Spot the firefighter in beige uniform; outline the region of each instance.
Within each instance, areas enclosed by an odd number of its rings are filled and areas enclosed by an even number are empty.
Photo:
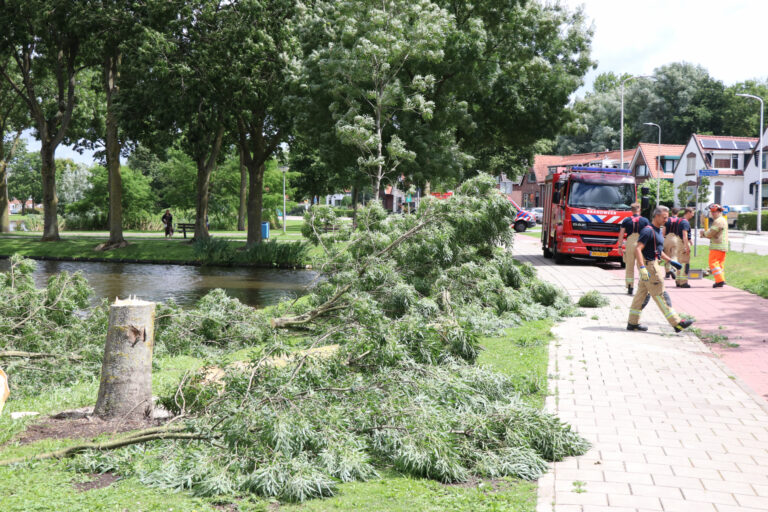
[[[688,275],[690,259],[691,237],[691,229],[690,222],[695,213],[693,207],[686,207],[684,211],[683,215],[677,225],[677,234],[680,239],[679,255],[677,259],[684,267],[676,272],[676,286],[680,288],[692,288],[688,282]]]
[[[650,224],[648,220],[640,215],[641,206],[638,202],[631,205],[632,212],[632,216],[627,218],[622,221],[619,234],[618,243],[620,251],[625,234],[627,235],[626,244],[623,250],[623,258],[625,265],[625,281],[628,295],[633,295],[635,259],[635,247],[641,230]]]
[[[669,217],[665,223],[664,230],[664,251],[668,256],[674,260],[678,260],[681,241],[677,233],[679,219],[678,215],[679,209],[675,207],[671,209]],[[667,262],[665,263],[666,277],[676,278],[675,273],[670,264]]]
[[[681,320],[677,313],[668,306],[663,296],[665,272],[660,260],[669,261],[675,268],[680,269],[682,265],[668,257],[664,252],[664,239],[661,233],[661,229],[668,217],[669,211],[667,207],[657,206],[653,213],[652,224],[641,231],[635,250],[636,262],[639,271],[640,279],[637,290],[632,303],[628,320],[627,330],[634,331],[647,331],[649,328],[639,323],[643,302],[649,293],[670,325],[678,332],[690,326],[693,322],[689,320]]]

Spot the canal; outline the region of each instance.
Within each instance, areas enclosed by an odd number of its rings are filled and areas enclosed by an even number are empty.
[[[81,271],[94,291],[94,303],[106,298],[112,300],[116,297],[124,298],[133,294],[141,299],[162,302],[172,299],[183,305],[191,305],[211,290],[217,288],[223,288],[228,295],[254,307],[262,307],[274,304],[283,299],[304,295],[317,276],[317,272],[305,270],[264,269],[248,267],[198,267],[194,266],[85,262],[37,261],[34,276],[38,288],[44,286],[49,276],[64,271],[72,273]],[[9,260],[0,260],[0,273],[9,269]]]

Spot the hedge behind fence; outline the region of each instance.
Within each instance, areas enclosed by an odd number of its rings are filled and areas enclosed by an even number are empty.
[[[736,225],[737,229],[744,230],[756,230],[757,220],[757,212],[751,213],[740,213],[736,221]],[[768,211],[763,210],[762,214],[762,218],[761,227],[768,228]]]

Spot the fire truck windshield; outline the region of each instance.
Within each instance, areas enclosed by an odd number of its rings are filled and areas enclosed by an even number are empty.
[[[574,181],[571,185],[568,201],[568,205],[572,207],[618,210],[629,210],[631,205],[635,200],[635,189],[633,184],[616,184],[594,183]]]

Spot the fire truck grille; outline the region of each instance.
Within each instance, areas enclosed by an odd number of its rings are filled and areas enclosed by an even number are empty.
[[[586,249],[591,252],[604,252],[609,251],[613,248],[601,246],[586,246]]]
[[[586,235],[580,235],[584,243],[589,244],[598,244],[615,245],[617,241],[618,237],[616,236],[608,236]]]
[[[596,223],[589,222],[583,223],[585,227],[579,227],[582,229],[591,231],[612,232],[618,233],[620,229],[620,224],[608,223]]]

